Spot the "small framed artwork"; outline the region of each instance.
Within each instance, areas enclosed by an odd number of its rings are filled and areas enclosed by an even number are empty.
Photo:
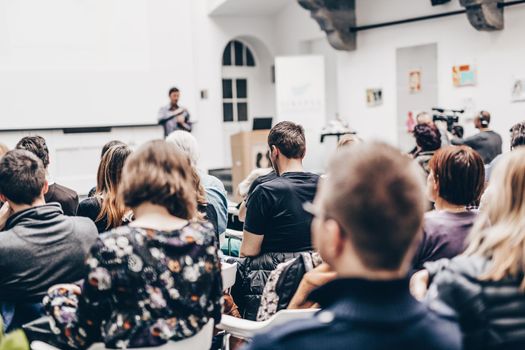
[[[370,107],[374,107],[379,106],[383,104],[383,94],[382,89],[367,89],[366,92],[367,106]]]
[[[419,70],[413,70],[409,72],[409,91],[411,94],[415,94],[421,92],[421,70],[417,69]]]
[[[512,91],[512,102],[525,102],[525,79],[516,79],[513,84]]]
[[[452,66],[452,71],[453,85],[457,87],[470,86],[476,86],[476,73],[475,68],[471,65],[468,64],[464,65]]]

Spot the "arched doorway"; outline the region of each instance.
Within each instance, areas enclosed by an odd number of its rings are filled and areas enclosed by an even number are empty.
[[[231,165],[230,136],[238,132],[251,130],[253,118],[262,117],[275,117],[275,87],[273,79],[273,70],[274,58],[264,44],[259,40],[253,37],[237,37],[228,42],[223,51],[222,58],[222,115],[224,142],[226,151],[226,163]]]

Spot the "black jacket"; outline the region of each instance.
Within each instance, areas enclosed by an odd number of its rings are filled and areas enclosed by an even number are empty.
[[[270,273],[281,263],[299,256],[301,253],[266,253],[254,258],[234,259],[238,264],[236,282],[232,290],[232,295],[235,302],[236,303],[243,318],[251,320],[256,320],[257,314],[260,304],[262,294]]]
[[[473,257],[459,256],[451,260],[445,259],[423,265],[430,273],[432,283],[429,289],[427,301],[432,308],[437,309],[443,312],[447,310],[457,313],[463,335],[465,349],[525,349],[525,293],[519,290],[523,275],[514,278],[510,277],[500,281],[483,281],[478,278],[489,270],[490,263],[487,259],[480,257]]]
[[[408,280],[380,281],[371,281],[359,279],[340,279],[331,282],[314,291],[311,296],[312,300],[320,303],[323,309],[311,319],[291,322],[273,329],[267,333],[256,336],[248,349],[252,350],[267,349],[281,350],[290,349],[310,350],[339,349],[395,350],[399,349],[422,350],[461,350],[461,338],[459,328],[455,322],[437,315],[412,298],[409,291]]]

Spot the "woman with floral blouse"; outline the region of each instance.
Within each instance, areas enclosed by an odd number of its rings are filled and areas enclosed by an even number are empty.
[[[196,196],[193,188],[189,161],[174,146],[163,141],[152,141],[141,147],[129,157],[123,170],[119,194],[125,205],[133,209],[135,222],[103,234],[93,248],[87,262],[87,273],[81,288],[74,285],[61,285],[51,288],[44,302],[46,309],[50,316],[53,331],[71,347],[85,349],[95,342],[104,342],[107,347],[120,348],[156,346],[171,340],[178,340],[193,336],[210,320],[220,321],[222,302],[222,281],[214,231],[211,224],[195,221],[197,214]]]

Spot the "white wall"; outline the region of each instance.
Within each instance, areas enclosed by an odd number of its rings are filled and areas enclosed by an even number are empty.
[[[508,143],[508,130],[512,124],[525,118],[525,104],[514,104],[510,102],[512,83],[513,78],[525,76],[525,48],[520,39],[525,31],[525,7],[519,6],[506,9],[506,27],[504,31],[491,33],[479,32],[472,28],[464,15],[361,32],[358,37],[358,49],[354,52],[339,54],[339,78],[340,108],[342,115],[348,116],[351,123],[364,137],[375,137],[397,144],[396,127],[396,48],[438,42],[438,63],[439,105],[446,107],[463,107],[467,105],[473,110],[485,109],[493,113],[493,128],[501,133]],[[429,2],[404,0],[392,1],[386,0],[358,1],[357,15],[360,25],[427,14],[439,11],[447,11],[459,8],[456,3],[432,9]],[[452,84],[451,66],[464,63],[476,64],[478,73],[478,84],[474,87],[455,88]],[[376,87],[383,87],[384,105],[378,108],[366,108],[365,88]]]

